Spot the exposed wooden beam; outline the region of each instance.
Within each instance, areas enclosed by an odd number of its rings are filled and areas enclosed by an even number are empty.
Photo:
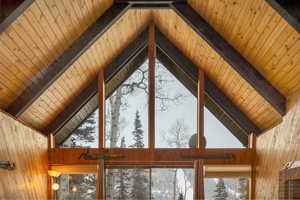
[[[270,83],[232,46],[208,23],[191,7],[186,3],[173,3],[172,7],[176,12],[185,22],[191,26],[193,30],[207,42],[222,58],[228,62],[237,73],[241,76],[263,97],[273,106],[276,111],[282,115],[285,115],[286,111],[286,98],[274,87]]]
[[[57,58],[48,66],[47,66],[35,76],[29,84],[21,94],[10,104],[6,110],[9,113],[17,117],[21,115],[41,94],[71,66],[91,45],[113,25],[128,9],[130,5],[126,3],[120,3],[114,5],[110,8],[100,17],[84,32],[73,43],[70,47],[69,47]]]
[[[261,133],[261,131],[238,107],[233,104],[229,98],[225,96],[221,90],[206,76],[205,79],[205,94],[211,98],[236,124],[248,134],[253,133],[257,134]],[[160,49],[163,52],[179,67],[197,84],[198,78],[198,67],[193,63],[167,38],[156,28],[156,39],[157,45]],[[159,57],[159,52],[157,52],[157,53]]]
[[[105,67],[104,71],[105,81],[107,83],[123,68],[131,62],[135,63],[136,60],[139,59],[139,60],[144,59],[145,55],[143,54],[141,55],[143,58],[136,58],[136,56],[140,55],[143,50],[146,48],[148,39],[148,31],[146,28],[142,33],[121,52],[109,65]],[[67,123],[86,103],[97,94],[97,86],[98,82],[96,77],[86,88],[82,90],[82,91],[79,95],[75,97],[73,101],[59,114],[57,116],[49,125],[44,128],[42,132],[46,134],[55,133]]]
[[[278,12],[278,14],[284,18],[299,34],[300,32],[300,1],[298,0],[266,0],[267,3],[274,9]]]
[[[33,0],[13,0],[15,1],[9,0],[3,0],[5,1],[0,1],[0,33],[4,32],[6,29],[8,27],[35,1]]]

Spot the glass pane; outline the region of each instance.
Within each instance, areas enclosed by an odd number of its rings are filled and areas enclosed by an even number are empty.
[[[209,148],[244,148],[244,145],[226,128],[210,111],[206,108],[204,108],[204,133],[207,143],[206,147]]]
[[[140,200],[145,200],[149,199],[154,200],[170,200],[174,199],[193,200],[194,182],[194,169],[166,168],[117,168],[119,169],[113,168],[115,169],[105,169],[106,179],[106,200],[111,200],[116,199],[121,200],[125,199]]]
[[[209,200],[213,199],[217,199],[224,200],[222,199],[231,200],[247,200],[248,198],[248,186],[249,182],[247,178],[204,178],[204,183],[205,199]]]
[[[165,148],[188,148],[189,140],[191,136],[197,133],[197,98],[191,94],[189,90],[184,87],[176,78],[173,74],[172,74],[157,60],[156,66],[155,85],[156,89],[155,118],[156,147]]]
[[[98,109],[94,112],[83,121],[79,127],[74,130],[71,134],[59,147],[68,148],[97,148],[98,146]]]
[[[106,200],[117,200],[115,199],[121,200],[126,199],[139,200],[143,199],[144,200],[150,199],[150,169],[144,168],[121,168],[117,169],[105,169],[105,190]]]
[[[96,188],[97,182],[96,175],[94,174],[61,174],[57,179],[57,183],[59,184],[59,188],[56,192],[56,198],[54,199],[61,200],[96,200]]]
[[[123,147],[124,148],[143,148],[148,146],[148,61],[147,61],[135,71],[106,101],[106,147],[113,148]]]
[[[166,200],[170,199],[171,200],[175,199],[176,200],[193,200],[194,184],[194,169],[169,168],[152,168],[152,185],[151,189],[152,199],[159,200]]]

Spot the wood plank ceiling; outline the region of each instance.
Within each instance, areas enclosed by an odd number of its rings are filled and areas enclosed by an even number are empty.
[[[279,113],[242,78],[236,73],[226,61],[222,58],[173,11],[168,9],[158,10],[148,10],[129,10],[91,47],[25,111],[19,118],[36,128],[41,129],[48,125],[96,75],[98,71],[112,61],[114,57],[123,50],[152,19],[165,35],[189,58],[199,67],[203,69],[215,84],[258,126],[264,130],[281,121]],[[0,109],[6,109],[24,89],[33,77],[61,53],[94,21],[112,5],[113,0],[75,0],[36,0],[6,31],[0,34]],[[300,88],[300,36],[284,19],[263,0],[209,0],[205,1],[189,0],[188,3],[208,22],[235,48],[275,87],[287,98]]]

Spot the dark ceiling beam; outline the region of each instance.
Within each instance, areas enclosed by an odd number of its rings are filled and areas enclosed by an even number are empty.
[[[229,98],[225,96],[221,90],[206,76],[205,81],[205,94],[211,98],[238,126],[248,134],[253,133],[257,134],[261,133],[261,130],[241,111],[238,107],[233,104]],[[198,67],[187,58],[173,43],[156,28],[156,41],[159,48],[175,63],[193,80],[196,81],[198,80]]]
[[[285,115],[286,111],[286,98],[274,87],[235,49],[211,26],[191,7],[186,3],[173,3],[172,7],[176,12],[187,24],[191,26],[193,30],[207,42],[225,61],[229,63],[232,68],[242,77],[263,97],[271,104],[276,111],[282,115]]]
[[[75,97],[73,101],[60,113],[57,116],[51,123],[41,131],[46,134],[55,133],[61,129],[92,97],[94,97],[98,91],[97,86],[98,81],[96,77],[79,95]],[[146,28],[143,32],[138,35],[136,39],[132,42],[108,65],[104,68],[105,82],[107,83],[123,68],[129,64],[127,63],[133,62],[134,58],[144,49],[146,48],[148,39],[148,29]]]
[[[86,50],[114,24],[125,12],[129,9],[130,5],[126,3],[120,3],[114,5],[110,8],[100,17],[85,31],[75,40],[71,46],[67,48],[64,52],[49,65],[45,67],[33,78],[29,84],[25,89],[8,107],[5,111],[17,117],[20,116],[40,95],[72,65]]]
[[[299,34],[300,32],[300,1],[298,0],[266,0],[267,3],[274,9],[278,12],[278,14],[284,18]]]
[[[22,13],[35,1],[33,0],[0,0],[0,33],[4,32]]]

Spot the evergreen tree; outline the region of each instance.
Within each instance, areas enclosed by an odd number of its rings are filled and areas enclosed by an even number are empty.
[[[224,180],[221,178],[219,178],[217,183],[216,185],[216,189],[213,191],[217,194],[214,195],[215,200],[226,200],[228,196],[225,185]]]
[[[180,193],[179,196],[178,200],[184,200],[184,197],[182,193]]]
[[[136,200],[144,200],[149,199],[149,193],[147,185],[148,185],[148,177],[147,172],[150,173],[144,169],[141,168],[137,168],[133,170],[132,177],[132,185],[130,195],[131,199]],[[136,111],[135,119],[134,124],[134,131],[132,131],[133,135],[134,144],[129,147],[136,148],[142,148],[144,147],[143,138],[143,134],[142,125],[140,120],[140,116],[138,111]]]
[[[130,190],[129,192],[130,184],[129,169],[119,169],[119,180],[117,180],[117,185],[116,190],[117,188],[116,194],[114,199],[120,200],[129,199],[130,199]],[[121,148],[126,148],[125,139],[125,137],[122,137],[121,142]]]
[[[144,148],[143,137],[143,133],[144,131],[142,130],[142,126],[140,118],[139,111],[136,111],[136,114],[134,124],[134,131],[132,131],[133,135],[134,144],[129,147],[136,148]]]
[[[92,143],[95,141],[96,121],[95,116],[95,112],[93,112],[77,129],[73,131],[69,139],[70,140],[70,144],[68,144],[68,139],[63,146],[72,147],[89,147],[91,143]]]
[[[239,178],[238,181],[238,189],[237,187],[238,196],[237,200],[247,200],[248,198],[248,180],[245,178]]]

